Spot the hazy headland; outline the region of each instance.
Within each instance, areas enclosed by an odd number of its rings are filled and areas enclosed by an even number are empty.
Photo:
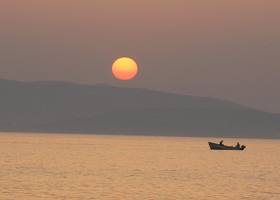
[[[0,103],[0,131],[55,132],[84,133],[111,134],[152,135],[181,136],[242,137],[273,138],[280,138],[280,115],[261,111],[244,106],[235,103],[214,98],[192,96],[175,94],[136,88],[124,88],[105,85],[85,85],[66,82],[23,82],[7,80],[0,80],[0,90],[1,94]]]

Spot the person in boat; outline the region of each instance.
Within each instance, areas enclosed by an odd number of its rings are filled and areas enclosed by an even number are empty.
[[[239,148],[240,148],[240,144],[241,143],[237,142],[236,147]]]
[[[219,144],[221,145],[225,145],[223,143],[223,140],[221,140]]]

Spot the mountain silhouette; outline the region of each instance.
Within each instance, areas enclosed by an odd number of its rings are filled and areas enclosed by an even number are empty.
[[[280,114],[275,114],[257,110],[231,102],[214,98],[182,95],[137,88],[126,88],[103,85],[86,85],[67,82],[25,82],[6,80],[0,80],[0,131],[43,132],[93,133],[98,134],[129,134],[179,136],[240,137],[280,138]]]

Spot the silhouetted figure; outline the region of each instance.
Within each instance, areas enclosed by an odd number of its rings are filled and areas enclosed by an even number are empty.
[[[239,148],[240,148],[240,144],[241,143],[237,142],[236,147]]]
[[[221,145],[225,145],[223,143],[223,140],[221,140],[219,144]]]

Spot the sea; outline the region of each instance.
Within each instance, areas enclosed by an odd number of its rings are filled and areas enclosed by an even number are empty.
[[[280,140],[229,138],[223,138],[225,144],[233,145],[239,142],[247,146],[245,151],[215,151],[209,150],[208,141],[219,142],[220,138],[161,137],[145,136],[124,136],[72,134],[12,133],[0,133],[0,200],[101,200],[226,200],[280,200]]]

